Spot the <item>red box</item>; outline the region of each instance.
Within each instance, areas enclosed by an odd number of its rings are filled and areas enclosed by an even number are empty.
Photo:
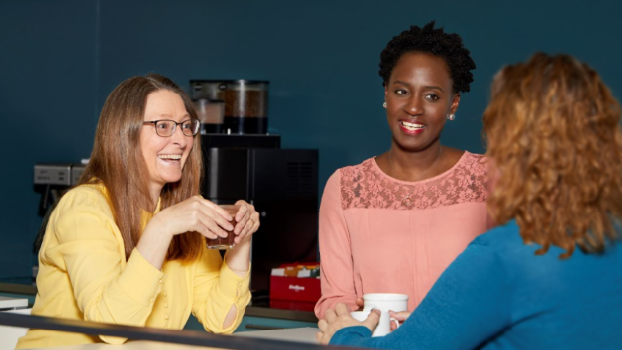
[[[279,276],[270,276],[270,307],[307,311],[312,311],[315,305],[321,296],[320,278],[303,278]]]

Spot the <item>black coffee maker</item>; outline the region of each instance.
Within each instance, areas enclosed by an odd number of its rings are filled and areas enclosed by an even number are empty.
[[[318,241],[318,149],[281,149],[279,135],[239,135],[207,134],[201,136],[202,147],[205,165],[205,177],[201,195],[218,204],[231,204],[242,198],[252,204],[260,214],[260,229],[253,235],[251,257],[251,289],[255,297],[269,292],[270,270],[284,263],[317,261]]]

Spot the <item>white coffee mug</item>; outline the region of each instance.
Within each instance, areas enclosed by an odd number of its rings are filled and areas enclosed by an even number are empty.
[[[388,313],[389,312],[381,311],[379,322],[377,326],[372,333],[372,337],[385,336],[390,332],[390,324],[392,321]],[[363,322],[369,317],[371,311],[356,311],[349,314],[358,321]],[[397,321],[393,320],[396,324],[396,326],[400,326]]]
[[[369,311],[373,309],[378,309],[382,311],[392,311],[396,312],[407,311],[408,301],[408,295],[404,294],[388,293],[369,293],[363,295],[364,303],[364,311]]]
[[[408,295],[404,294],[388,293],[369,293],[363,295],[364,303],[364,307],[363,311],[369,312],[373,309],[378,309],[382,312],[394,311],[395,312],[407,311],[408,301]],[[394,321],[397,327],[399,327],[399,322],[393,318],[390,318],[390,321]]]

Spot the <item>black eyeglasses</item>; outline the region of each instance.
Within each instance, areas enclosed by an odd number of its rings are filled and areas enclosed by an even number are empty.
[[[182,133],[186,136],[193,136],[197,134],[199,130],[200,126],[200,121],[196,119],[190,119],[178,123],[172,120],[165,120],[147,121],[143,122],[144,125],[149,124],[154,124],[157,135],[163,137],[169,137],[173,135],[176,129],[177,125],[181,125]]]

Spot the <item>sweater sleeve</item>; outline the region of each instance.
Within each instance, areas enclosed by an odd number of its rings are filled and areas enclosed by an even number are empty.
[[[320,207],[319,222],[319,237],[321,261],[321,287],[322,295],[315,307],[315,313],[319,320],[323,318],[327,309],[334,308],[335,303],[345,303],[353,310],[358,308],[355,303],[356,295],[354,280],[353,264],[349,231],[345,220],[341,202],[341,178],[339,169],[329,179],[325,187]]]
[[[103,197],[82,191],[77,191],[63,197],[63,204],[60,208],[53,228],[58,240],[58,245],[43,253],[49,257],[57,257],[53,260],[64,262],[58,267],[66,269],[78,307],[83,314],[85,320],[106,323],[136,326],[143,326],[151,312],[155,299],[160,291],[165,275],[150,264],[134,249],[126,264],[123,244],[118,229]],[[122,343],[126,340],[122,338],[100,336],[103,341],[116,344]]]
[[[329,343],[362,347],[389,349],[471,349],[478,348],[511,324],[510,290],[506,271],[502,260],[488,247],[474,242],[447,268],[419,306],[403,324],[400,328],[386,336],[372,338],[369,330],[363,327],[349,327],[336,332]]]
[[[205,244],[195,272],[192,313],[203,325],[206,330],[215,333],[232,333],[242,321],[246,307],[250,301],[251,295],[249,290],[250,270],[242,277],[233,272],[222,259],[218,251],[207,249]],[[237,312],[235,321],[229,327],[224,328],[224,321],[232,306],[236,306]]]

